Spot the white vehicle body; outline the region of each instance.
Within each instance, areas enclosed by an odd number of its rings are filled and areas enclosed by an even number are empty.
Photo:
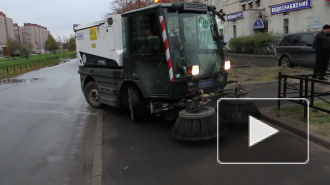
[[[118,67],[123,65],[123,51],[122,28],[122,19],[120,14],[115,15],[107,15],[105,20],[93,22],[88,24],[75,26],[74,29],[76,36],[77,51],[77,55],[80,61],[80,66],[93,66]]]

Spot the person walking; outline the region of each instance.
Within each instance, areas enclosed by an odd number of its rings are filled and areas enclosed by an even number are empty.
[[[313,78],[317,78],[317,75],[319,80],[325,80],[324,75],[318,75],[321,74],[326,73],[327,68],[329,63],[330,55],[330,25],[326,24],[325,26],[324,24],[322,31],[321,31],[315,35],[313,44],[316,52],[315,63],[314,74]]]
[[[321,31],[315,35],[314,42],[313,44],[316,52],[315,63],[314,74],[313,78],[317,78],[317,75],[319,80],[325,80],[324,75],[318,75],[321,74],[326,73],[330,57],[330,25],[324,25],[322,31]]]

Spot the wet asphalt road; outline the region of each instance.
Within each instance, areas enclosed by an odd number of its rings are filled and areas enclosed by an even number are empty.
[[[183,142],[176,140],[171,136],[170,131],[173,123],[167,122],[159,118],[154,118],[144,124],[135,124],[130,119],[129,114],[112,108],[107,108],[104,113],[103,158],[103,184],[130,185],[130,184],[139,185],[167,185],[171,184],[176,185],[219,185],[246,184],[261,185],[268,184],[281,185],[285,184],[289,185],[294,184],[313,184],[324,185],[329,184],[330,175],[330,151],[318,145],[310,143],[310,159],[308,164],[292,165],[241,165],[217,164],[217,144],[215,139],[209,142]],[[301,162],[306,160],[307,149],[305,140],[280,128],[279,133],[257,145],[251,150],[248,147],[248,136],[247,131],[237,130],[232,129],[220,138],[219,145],[220,160],[226,162],[239,162],[252,160],[262,162],[269,160],[277,162]]]
[[[170,184],[191,185],[215,185],[250,184],[257,185],[272,184],[276,185],[281,184],[289,185],[296,184],[313,184],[324,185],[329,184],[330,176],[330,151],[310,141],[309,164],[255,165],[234,165],[217,163],[217,144],[216,140],[195,143],[183,142],[174,139],[170,133],[173,123],[154,117],[145,124],[136,124],[131,121],[128,112],[123,112],[117,109],[107,107],[104,112],[103,157],[103,184],[128,185],[132,184],[139,185],[166,185]],[[268,123],[272,126],[280,129],[279,133],[260,143],[251,149],[247,147],[248,143],[248,135],[247,130],[239,130],[231,129],[219,139],[219,150],[220,160],[224,162],[247,162],[251,160],[262,162],[269,160],[276,162],[301,162],[306,160],[307,151],[306,140],[285,130]],[[261,98],[272,98],[277,97],[277,82],[246,86],[251,91],[248,97]],[[276,66],[276,62],[270,60],[266,63],[260,59],[251,64],[263,67]],[[269,106],[267,102],[262,102],[259,106]],[[244,60],[245,62],[252,61],[253,59]]]
[[[90,151],[93,145],[96,117],[96,112],[88,106],[81,91],[78,71],[78,63],[76,59],[69,62],[51,67],[46,68],[28,73],[18,77],[10,81],[3,81],[0,85],[0,184],[7,185],[16,184],[14,185],[27,184],[41,185],[54,184],[58,185],[71,184],[84,184],[90,182],[90,178],[82,175],[90,173],[92,159],[93,155]]]

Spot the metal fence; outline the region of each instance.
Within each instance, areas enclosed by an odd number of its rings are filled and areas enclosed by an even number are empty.
[[[75,54],[70,54],[70,59],[77,58],[77,55]]]
[[[325,102],[329,104],[330,91],[327,91],[326,88],[330,88],[330,82],[318,80],[311,78],[316,75],[284,75],[279,72],[278,85],[278,98],[306,98],[310,103],[309,107],[325,112],[330,113],[330,110],[321,107],[315,106],[315,101]],[[306,119],[307,113],[307,109],[308,109],[306,101],[295,101],[291,100],[291,101],[299,104],[304,105],[304,115]],[[324,86],[321,92],[314,87],[317,85]],[[278,109],[280,109],[280,101],[278,101]],[[324,75],[330,75],[330,73],[328,73]],[[324,97],[328,97],[327,99]]]
[[[57,56],[53,57],[50,57],[48,58],[31,61],[19,63],[20,64],[12,64],[5,66],[0,67],[0,78],[2,78],[17,74],[21,72],[29,71],[30,69],[34,69],[40,67],[47,66],[54,63],[54,62],[59,61],[59,57]],[[10,63],[9,61],[8,63]]]

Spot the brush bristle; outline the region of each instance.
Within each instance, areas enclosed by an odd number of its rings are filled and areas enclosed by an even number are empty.
[[[194,114],[187,113],[183,111],[181,112],[172,129],[172,135],[176,138],[180,140],[189,141],[194,141],[209,140],[215,138],[217,135],[217,117],[213,108],[208,108],[207,113],[211,114],[206,117],[207,116],[199,116],[202,118],[197,118],[199,117]],[[227,128],[227,124],[221,118],[219,126],[219,133],[223,133],[226,129]],[[193,118],[194,119],[189,119],[189,117]]]
[[[248,100],[222,100],[224,101],[220,101],[219,108],[218,113],[219,111],[219,117],[221,117],[228,123],[230,127],[247,127],[248,125],[249,116],[253,116],[257,118],[261,116],[261,113],[253,102]]]

